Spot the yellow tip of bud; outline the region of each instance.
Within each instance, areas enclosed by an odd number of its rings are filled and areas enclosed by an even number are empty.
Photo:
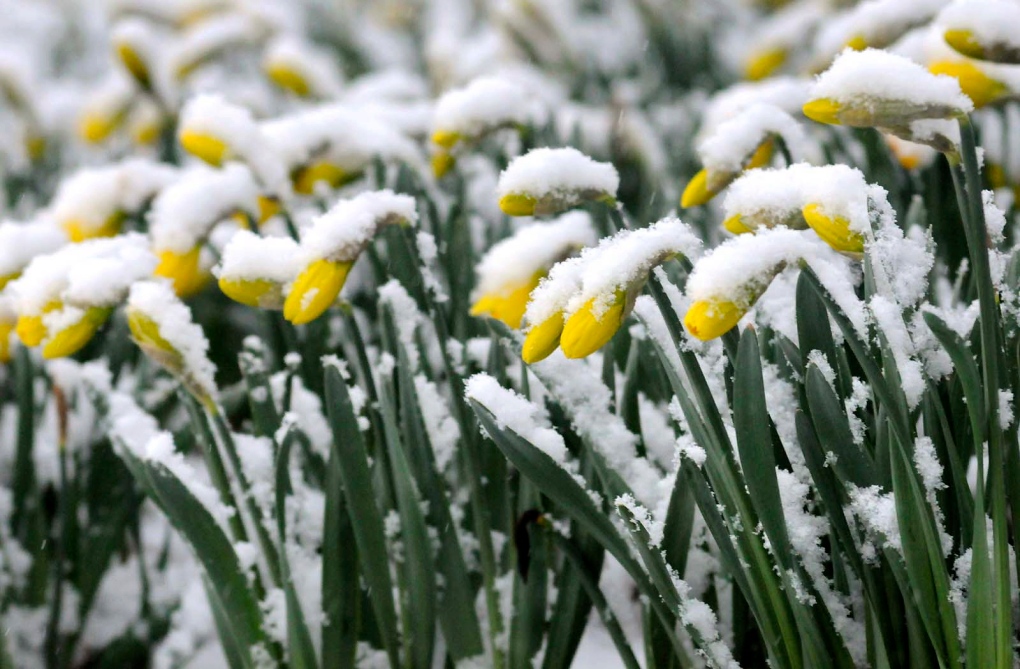
[[[11,344],[10,346],[11,335],[14,331],[15,323],[0,322],[0,364],[4,364],[10,361],[11,357]]]
[[[694,337],[702,341],[708,341],[720,337],[734,327],[747,311],[728,301],[713,301],[699,300],[692,304],[684,318],[684,324],[689,333]]]
[[[125,217],[124,212],[117,212],[109,217],[100,227],[94,228],[79,219],[68,219],[61,222],[61,226],[72,242],[77,243],[90,239],[115,236],[119,233]]]
[[[820,203],[810,203],[803,207],[802,212],[806,221],[819,237],[835,250],[845,253],[858,254],[863,253],[865,240],[862,235],[849,229],[849,221],[841,217],[827,215]]]
[[[151,317],[140,311],[129,308],[126,313],[129,329],[134,340],[143,351],[161,365],[176,374],[183,370],[183,362],[181,353],[169,342],[162,335],[159,330],[159,326]]]
[[[198,293],[209,282],[210,276],[207,272],[202,271],[200,264],[201,246],[197,246],[183,254],[168,250],[160,252],[158,256],[159,261],[154,271],[154,275],[172,280],[175,293],[182,298],[186,298]]]
[[[42,355],[44,359],[52,359],[70,356],[77,352],[87,344],[112,313],[112,308],[100,307],[89,307],[80,320],[60,330],[50,338],[48,342],[43,346]]]
[[[80,118],[78,130],[80,138],[89,143],[96,144],[105,140],[116,128],[118,124],[118,119],[110,117],[94,112],[87,112]]]
[[[563,314],[558,312],[543,322],[531,328],[526,335],[522,349],[522,359],[527,364],[534,364],[548,357],[558,347],[564,326]]]
[[[22,274],[19,272],[9,274],[5,275],[0,275],[0,291],[10,282],[18,278]]]
[[[268,63],[265,68],[266,74],[271,81],[282,89],[290,92],[299,97],[308,97],[311,93],[311,87],[308,81],[301,73],[284,63]]]
[[[285,319],[296,325],[305,324],[321,316],[337,298],[354,263],[348,262],[335,262],[324,258],[313,262],[306,267],[296,279],[284,303],[283,309]]]
[[[314,192],[315,184],[320,181],[326,182],[332,188],[337,188],[356,179],[359,174],[345,170],[339,166],[326,161],[320,161],[297,169],[292,175],[292,179],[295,192],[304,195],[309,195]]]
[[[259,223],[263,223],[282,211],[282,206],[279,199],[262,195],[257,196]]]
[[[280,308],[282,301],[280,294],[280,286],[274,282],[264,279],[257,279],[249,280],[220,278],[218,284],[223,293],[233,300],[251,307],[270,308]]]
[[[527,281],[517,286],[508,286],[498,293],[492,293],[484,295],[475,302],[470,311],[471,316],[487,315],[503,322],[510,327],[516,329],[520,327],[532,291],[547,272],[539,271]]]
[[[447,150],[451,149],[461,140],[462,136],[460,133],[454,131],[440,130],[436,130],[432,135],[431,139],[433,143]]]
[[[984,49],[977,39],[972,31],[963,29],[949,29],[944,32],[943,36],[946,43],[955,50],[960,53],[971,58],[979,59],[983,59],[984,55]]]
[[[151,88],[151,76],[147,65],[142,57],[132,45],[125,43],[120,43],[115,46],[115,51],[118,58],[129,74],[145,89]]]
[[[624,291],[618,291],[607,309],[598,318],[594,313],[596,298],[590,300],[573,314],[564,324],[559,346],[567,358],[583,358],[593,353],[610,341],[623,323],[626,307],[626,295]]]
[[[220,167],[227,156],[228,150],[227,144],[223,140],[208,134],[185,129],[180,132],[179,139],[180,143],[184,150],[213,166]]]
[[[740,214],[736,214],[729,217],[723,221],[723,228],[732,234],[737,235],[749,233],[753,232],[753,229],[745,225]]]
[[[1009,92],[1008,87],[1002,82],[990,77],[974,63],[958,61],[939,61],[929,65],[929,71],[934,74],[948,75],[958,80],[962,92],[971,98],[976,109],[982,107],[1001,98]]]
[[[37,314],[33,315],[24,315],[19,317],[16,322],[15,331],[17,335],[24,345],[30,347],[38,346],[45,338],[47,334],[47,329],[44,323],[42,314]],[[51,310],[56,306],[44,310],[44,312]]]
[[[434,174],[437,179],[445,176],[453,167],[456,161],[452,154],[445,151],[441,151],[432,155],[431,160],[431,165]]]
[[[708,202],[714,197],[716,193],[708,189],[708,174],[705,169],[701,169],[687,184],[681,198],[681,207],[685,208],[702,205]]]
[[[770,76],[780,68],[787,60],[788,52],[786,49],[779,47],[772,48],[763,50],[752,55],[745,64],[745,78],[752,81],[758,81],[766,78]]]
[[[847,41],[844,46],[855,51],[863,51],[869,46],[867,40],[863,34],[856,34]]]
[[[510,216],[531,216],[535,213],[536,200],[529,195],[520,193],[510,193],[501,197],[499,201],[499,208],[506,214]]]
[[[810,119],[822,123],[838,125],[840,122],[838,115],[840,110],[840,103],[829,98],[820,98],[806,102],[802,109],[804,115]]]

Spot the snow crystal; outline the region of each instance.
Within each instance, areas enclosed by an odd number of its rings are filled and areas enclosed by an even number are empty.
[[[1014,409],[1014,395],[1011,390],[1003,389],[999,389],[998,416],[1000,428],[1005,431],[1012,425],[1015,416]]]
[[[535,148],[524,155],[514,159],[500,175],[497,190],[500,197],[510,194],[526,194],[538,198],[548,195],[558,195],[564,193],[590,192],[609,195],[615,198],[619,182],[619,175],[611,164],[596,161],[574,148]]]
[[[424,320],[418,309],[417,304],[398,280],[392,279],[378,289],[379,300],[383,304],[388,305],[392,311],[399,341],[407,357],[411,370],[419,370],[420,360],[419,350],[415,338],[415,333],[419,324]]]
[[[969,0],[949,3],[938,15],[937,23],[946,29],[970,31],[982,45],[1007,44],[1014,48],[1018,45],[1016,30],[1016,26],[1020,24],[1020,6],[1010,0]]]
[[[865,488],[851,488],[849,492],[850,496],[850,509],[854,516],[860,520],[869,534],[878,535],[892,548],[898,551],[902,551],[901,539],[899,530],[893,493],[882,493],[881,488],[877,486],[872,486]]]
[[[451,414],[449,406],[445,399],[439,392],[437,386],[422,374],[414,376],[414,382],[422,417],[435,457],[437,470],[441,472],[446,470],[455,457],[460,435],[459,426]]]
[[[437,130],[459,134],[467,138],[475,138],[501,126],[526,124],[532,114],[532,105],[525,89],[512,81],[495,77],[479,77],[464,87],[446,92],[436,103],[434,124]]]
[[[37,222],[23,223],[8,220],[0,223],[0,284],[4,280],[20,273],[34,257],[55,251],[67,241],[65,233],[46,219]]]
[[[240,230],[231,239],[222,254],[220,263],[214,271],[218,277],[239,280],[249,280],[266,279],[282,284],[292,281],[302,269],[298,263],[298,244],[288,237],[263,237],[246,230]]]
[[[815,156],[817,152],[800,124],[789,114],[776,106],[758,103],[750,106],[734,117],[718,125],[710,136],[700,142],[697,149],[705,169],[710,172],[739,173],[747,161],[759,146],[774,135],[780,137],[786,145],[794,160],[804,160]]]
[[[543,409],[512,390],[504,388],[492,377],[482,372],[469,378],[465,385],[465,397],[479,403],[492,413],[499,427],[503,429],[509,429],[541,450],[559,464],[567,464],[568,452],[562,437],[553,429]]]
[[[301,255],[310,260],[325,258],[340,262],[353,262],[377,232],[380,226],[391,224],[414,225],[418,221],[414,197],[394,193],[388,190],[363,193],[351,199],[340,200],[329,211],[315,219],[311,227],[301,237]]]
[[[870,0],[861,3],[843,13],[824,22],[814,41],[814,49],[820,58],[828,61],[853,40],[863,39],[868,46],[884,47],[912,28],[927,23],[948,0]]]

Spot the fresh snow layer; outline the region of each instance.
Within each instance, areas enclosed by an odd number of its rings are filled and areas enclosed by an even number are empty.
[[[363,193],[351,199],[341,200],[328,211],[317,218],[301,239],[301,254],[310,261],[325,258],[340,262],[353,262],[375,235],[381,225],[391,224],[414,225],[417,221],[416,203],[413,197],[388,190]]]
[[[499,176],[497,191],[500,197],[510,194],[526,194],[538,198],[543,196],[562,193],[585,192],[605,193],[615,197],[619,183],[619,174],[611,164],[596,161],[576,149],[568,148],[536,148],[513,160]]]

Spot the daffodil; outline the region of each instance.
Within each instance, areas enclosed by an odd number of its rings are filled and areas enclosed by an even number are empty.
[[[787,60],[789,53],[788,49],[781,47],[771,47],[752,54],[744,66],[745,78],[751,81],[759,81],[770,76],[782,67]]]
[[[619,175],[611,164],[597,162],[573,148],[537,148],[516,159],[501,173],[497,187],[500,209],[509,216],[551,215],[567,210],[589,201],[601,201],[611,205],[615,204],[616,191],[619,185]]]
[[[284,317],[296,325],[305,324],[321,316],[337,298],[353,265],[351,262],[337,262],[326,259],[320,259],[309,264],[297,277],[284,303]]]
[[[590,299],[565,321],[560,339],[560,347],[567,358],[583,358],[598,350],[612,338],[621,326],[630,309],[627,290],[617,290],[606,305],[604,299],[596,297]]]
[[[120,110],[116,113],[111,114],[96,110],[88,110],[83,113],[79,120],[78,129],[79,136],[88,143],[96,144],[100,143],[110,136],[122,123],[126,115],[124,110]]]
[[[152,75],[148,64],[135,45],[122,41],[114,44],[116,54],[119,60],[125,69],[140,86],[145,90],[150,90],[152,86]]]
[[[1010,0],[981,0],[976,2],[950,3],[940,11],[937,23],[940,27],[945,43],[962,55],[978,60],[1003,64],[1020,64],[1020,38],[1014,29],[1020,19],[1020,7]]]
[[[687,184],[681,198],[681,206],[685,208],[706,204],[731,183],[740,175],[740,171],[719,171],[702,168]],[[762,167],[770,162],[774,149],[774,144],[771,138],[767,138],[761,142],[747,158],[744,169],[748,170]]]
[[[72,355],[85,346],[108,319],[114,309],[107,307],[89,307],[85,309],[71,308],[65,310],[61,321],[69,321],[55,326],[54,330],[42,343],[42,356],[46,359],[53,359]]]
[[[227,143],[222,139],[212,134],[183,128],[179,135],[179,140],[184,150],[211,165],[219,167],[229,155]]]
[[[113,237],[119,233],[126,217],[124,212],[118,211],[107,217],[103,223],[97,227],[83,219],[73,218],[62,220],[61,224],[69,239],[73,242],[80,242],[90,239],[104,237]]]
[[[557,312],[544,321],[530,328],[526,334],[522,349],[522,360],[528,364],[534,364],[548,357],[559,347],[561,337],[564,327],[564,317],[562,312]]]
[[[484,294],[475,301],[470,310],[471,316],[487,315],[503,322],[512,328],[519,328],[523,317],[531,291],[538,285],[540,280],[545,276],[545,271],[539,271],[523,283],[503,287],[501,291]]]
[[[730,301],[720,300],[701,300],[693,303],[689,308],[684,318],[684,325],[690,334],[699,340],[706,341],[720,337],[734,327],[749,309],[741,307]]]
[[[300,167],[293,171],[291,175],[294,191],[303,195],[308,195],[314,192],[316,183],[323,182],[333,189],[337,188],[356,179],[360,176],[360,172],[351,172],[336,164],[326,160],[322,160]]]
[[[865,244],[865,237],[860,233],[851,229],[850,222],[845,218],[827,213],[823,205],[818,203],[809,203],[803,207],[803,215],[808,224],[822,240],[834,249],[843,253],[858,255],[863,253]]]
[[[1005,83],[994,78],[988,74],[975,62],[957,61],[939,61],[929,65],[929,71],[937,75],[947,75],[957,80],[963,93],[972,100],[975,108],[980,108],[1011,95],[1010,87]]]
[[[444,177],[454,167],[456,160],[452,154],[443,150],[433,153],[430,160],[433,173],[437,179]]]
[[[284,62],[267,62],[264,67],[266,74],[272,82],[282,89],[302,98],[309,97],[312,91],[311,85],[306,77],[299,70]]]
[[[0,319],[0,364],[8,363],[11,359],[11,336],[14,332],[15,322],[8,320]]]
[[[180,297],[185,298],[195,295],[199,292],[210,282],[211,275],[200,265],[202,246],[196,246],[183,253],[179,253],[169,249],[161,251],[158,255],[159,262],[154,271],[155,276],[167,278],[171,280],[176,294]]]

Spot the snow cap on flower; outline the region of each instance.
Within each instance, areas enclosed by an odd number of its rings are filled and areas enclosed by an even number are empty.
[[[940,13],[937,21],[946,43],[959,53],[970,58],[1005,64],[1020,64],[1020,34],[1016,31],[1020,23],[1020,5],[1010,0],[969,0],[949,4]]]
[[[855,51],[847,49],[835,60],[831,67],[819,76],[803,109],[805,115],[819,122],[859,127],[902,128],[917,120],[955,118],[969,113],[973,108],[972,102],[961,90],[956,80],[950,77],[934,75],[905,57],[874,49]]]
[[[301,239],[297,263],[302,268],[293,283],[284,303],[284,317],[295,324],[302,324],[318,318],[336,300],[354,263],[383,225],[414,225],[418,222],[414,197],[387,190],[363,193],[351,199],[342,200],[313,222]]]
[[[860,170],[843,165],[830,165],[812,169],[805,177],[802,214],[808,225],[828,244],[835,250],[854,255],[863,253],[865,241],[871,233],[869,198],[872,193]]]
[[[138,211],[162,188],[176,177],[177,170],[171,166],[144,159],[134,158],[103,167],[82,169],[62,181],[52,202],[49,213],[71,240],[76,242],[96,237],[109,237],[118,233],[125,217]]]
[[[342,76],[334,55],[321,49],[308,41],[292,35],[283,35],[270,42],[263,57],[262,68],[271,81],[281,88],[301,98],[328,99],[337,97],[342,87]]]
[[[524,155],[514,159],[500,175],[497,187],[500,208],[510,216],[541,215],[551,215],[579,205],[586,201],[597,200],[614,203],[619,184],[619,176],[613,165],[596,161],[575,149],[568,148],[535,148]]]
[[[692,303],[684,319],[685,326],[691,335],[701,340],[710,340],[725,334],[750,310],[775,277],[787,266],[824,251],[824,247],[812,233],[785,229],[763,230],[756,235],[742,235],[728,240],[708,253],[696,263],[686,285],[686,292]]]
[[[824,68],[844,47],[859,51],[869,47],[880,49],[893,43],[909,31],[930,21],[945,4],[946,0],[867,0],[823,22],[814,42],[815,60]]]
[[[743,170],[758,168],[768,164],[774,151],[774,142],[777,137],[784,142],[794,159],[803,160],[815,157],[815,150],[800,124],[788,114],[777,107],[765,104],[756,104],[749,107],[736,116],[718,125],[711,135],[700,142],[697,150],[704,166],[687,185],[682,197],[681,206],[688,207],[705,204],[734,180]]]
[[[278,310],[283,309],[284,289],[298,274],[301,268],[298,263],[298,244],[288,237],[262,237],[245,229],[235,234],[225,248],[218,266],[212,272],[217,276],[220,288],[231,299],[249,306]]]
[[[531,292],[554,264],[583,248],[593,245],[597,238],[589,214],[573,210],[546,224],[537,224],[524,227],[512,236],[494,245],[481,260],[475,269],[478,279],[472,298],[472,315],[487,315],[502,321],[512,328],[519,328]]]
[[[214,380],[215,368],[207,356],[209,344],[200,326],[193,322],[191,311],[176,296],[173,291],[166,283],[153,281],[139,281],[131,286],[127,304],[127,318],[132,337],[141,349],[152,359],[178,379],[199,401],[208,406],[213,404],[216,392]]]
[[[533,292],[525,314],[529,329],[522,354],[526,362],[535,362],[549,355],[558,344],[568,358],[584,357],[599,349],[612,338],[630,312],[652,269],[676,255],[693,257],[700,253],[701,241],[680,219],[666,218],[644,229],[624,230],[611,237],[602,240],[598,246],[585,249],[580,256],[557,264]]]
[[[813,33],[821,21],[827,17],[828,12],[823,4],[812,2],[803,2],[792,4],[782,8],[765,19],[754,32],[754,40],[748,51],[743,64],[744,76],[751,81],[757,81],[773,75],[778,70],[789,63],[791,57],[803,44],[805,36]]]
[[[42,346],[43,358],[70,356],[86,344],[107,319],[114,308],[124,300],[132,283],[150,275],[155,264],[144,235],[133,233],[108,239],[100,239],[65,246],[53,253],[35,257],[16,281],[12,281],[7,290],[13,299],[13,307],[18,314],[17,333],[26,346]]]
[[[963,93],[972,101],[975,108],[981,108],[1012,95],[1012,91],[1009,80],[1016,81],[1017,77],[1002,77],[1004,67],[978,61],[953,58],[945,60],[937,60],[929,64],[928,69],[932,74],[949,76],[957,81]]]
[[[21,273],[36,256],[52,253],[68,242],[66,234],[49,220],[45,218],[34,222],[24,223],[9,220],[0,222],[0,289],[4,288],[9,282],[17,278]]]
[[[111,75],[88,92],[78,118],[78,134],[86,143],[97,144],[103,142],[123,124],[136,93],[132,82],[121,71],[114,71]]]
[[[734,234],[741,234],[769,228],[784,227],[795,229],[803,229],[807,227],[801,211],[805,203],[803,183],[804,176],[817,168],[803,163],[798,163],[787,168],[750,170],[735,180],[729,188],[723,204],[725,229]]]
[[[261,43],[268,34],[268,27],[257,17],[245,12],[224,12],[189,27],[172,42],[167,58],[170,72],[179,80],[184,79],[199,67],[230,49],[240,48]]]
[[[445,92],[435,106],[432,142],[446,150],[452,150],[459,142],[472,142],[497,129],[527,124],[532,111],[528,93],[522,86],[503,78],[491,77],[478,77],[464,87]]]

